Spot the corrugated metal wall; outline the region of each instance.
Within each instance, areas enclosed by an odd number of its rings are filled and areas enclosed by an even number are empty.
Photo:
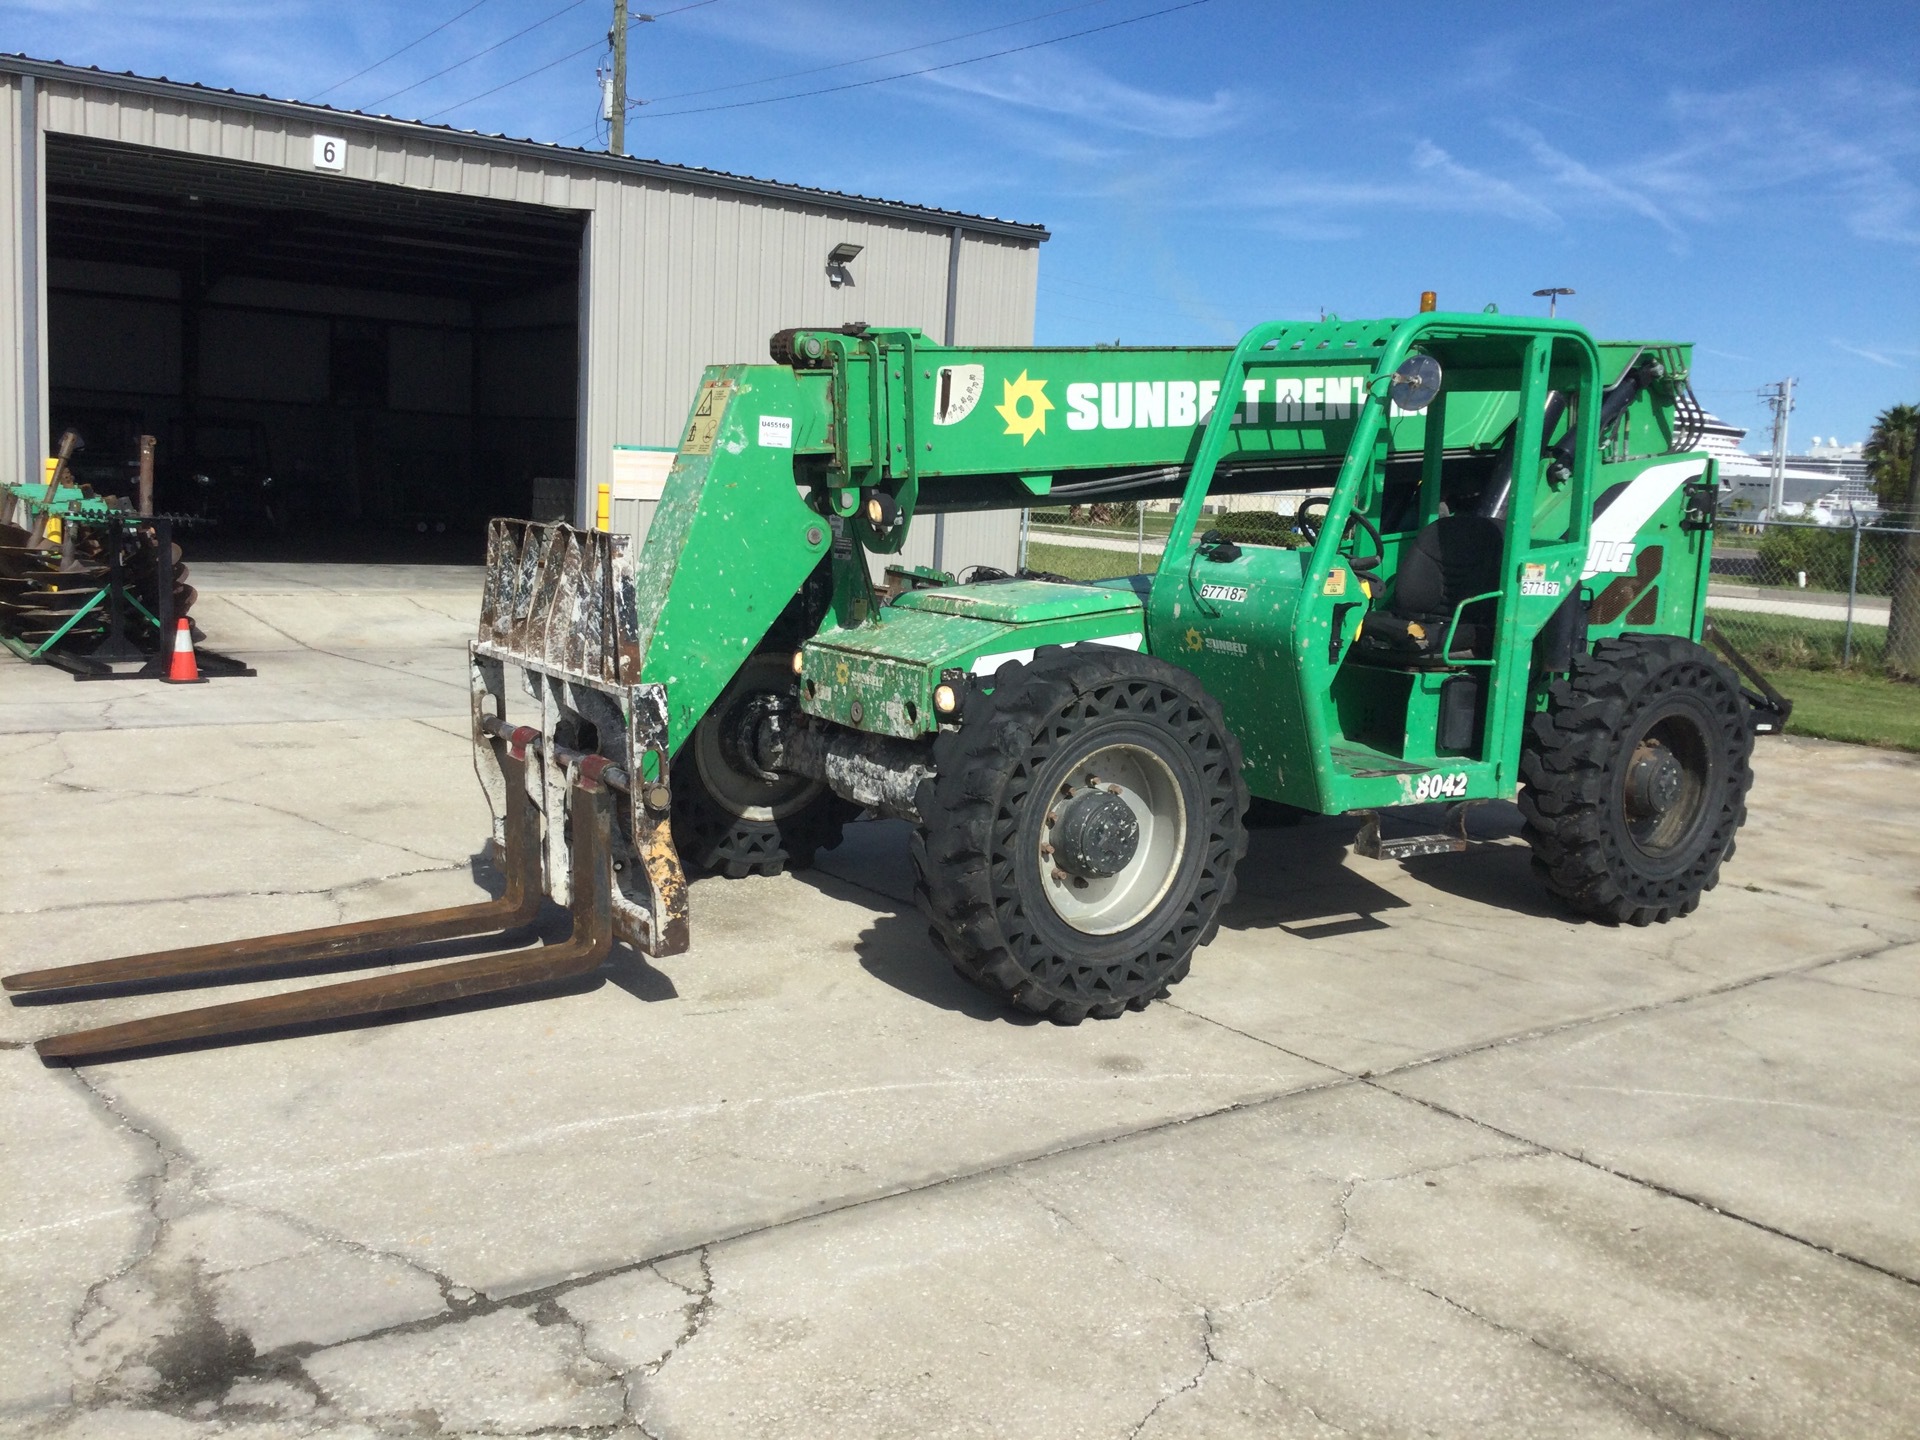
[[[710,363],[765,362],[773,331],[796,325],[836,326],[851,321],[917,325],[938,336],[944,319],[948,232],[874,217],[772,207],[748,198],[605,180],[597,183],[589,229],[589,371],[595,376],[586,434],[595,465],[604,465],[615,443],[657,445],[678,442],[703,368]],[[828,251],[845,241],[865,247],[850,267],[855,283],[834,289],[825,273]]]
[[[774,207],[745,197],[707,195],[671,187],[601,180],[590,225],[586,334],[588,405],[584,427],[587,484],[604,484],[614,444],[671,445],[678,442],[702,371],[707,364],[764,362],[772,332],[795,325],[835,326],[853,321],[918,326],[938,340],[944,333],[951,230],[812,208]],[[969,234],[962,245],[956,336],[962,344],[1031,344],[1039,247]],[[942,560],[947,566],[988,562],[1010,570],[1018,558],[1018,517],[1003,513],[949,517],[943,538]],[[826,277],[827,252],[844,241],[864,247],[850,267],[852,283],[835,288]],[[908,564],[933,563],[934,524],[924,516],[915,522],[902,558]]]
[[[588,208],[572,168],[460,145],[455,139],[354,127],[349,117],[317,117],[314,124],[179,97],[138,94],[56,80],[42,81],[45,130],[319,174],[312,165],[312,136],[317,133],[342,134],[348,139],[345,177],[440,192],[575,209]]]
[[[955,313],[954,343],[969,345],[1031,345],[1033,336],[1039,247],[995,236],[967,233],[961,247]],[[1012,571],[1019,562],[1019,515],[1015,512],[971,512],[946,516],[940,527],[938,565],[955,572],[977,563]],[[914,521],[900,559],[906,564],[935,565],[935,518],[923,515]],[[943,334],[944,315],[941,324],[926,327],[938,338]]]
[[[1031,346],[1035,322],[1039,246],[999,236],[967,233],[960,258],[955,344]]]
[[[22,205],[20,166],[21,146],[21,81],[14,76],[0,76],[0,213],[6,217],[0,228],[0,484],[31,477],[18,474],[26,466],[26,437],[22,427],[27,400],[23,393],[22,363],[28,338],[24,333],[20,237]]]
[[[920,326],[937,339],[944,334],[951,229],[947,223],[833,210],[830,204],[744,194],[463,145],[452,139],[354,127],[351,121],[271,115],[189,99],[50,80],[41,82],[43,124],[49,131],[314,173],[311,140],[317,131],[347,138],[346,177],[427,190],[590,212],[582,277],[581,492],[588,497],[608,478],[614,444],[675,444],[704,365],[762,360],[772,332],[793,325],[835,325],[855,320]],[[955,337],[963,344],[1031,344],[1038,242],[967,232],[961,254]],[[948,522],[947,563],[1013,562],[1017,517],[955,517]],[[827,252],[842,241],[862,245],[849,285],[833,287],[826,276]],[[921,522],[909,544],[916,564],[931,558],[931,523]],[[0,163],[11,167],[18,144],[9,144]],[[11,365],[20,348],[14,343],[0,362]]]

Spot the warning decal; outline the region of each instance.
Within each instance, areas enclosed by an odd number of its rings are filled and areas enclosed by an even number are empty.
[[[702,387],[681,449],[684,454],[711,454],[718,428],[733,386],[731,381],[706,381]]]

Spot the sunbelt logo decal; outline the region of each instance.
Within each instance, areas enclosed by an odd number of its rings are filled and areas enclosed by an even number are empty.
[[[1045,392],[1046,380],[1031,379],[1024,368],[1016,380],[1003,380],[1003,402],[995,407],[1006,423],[1005,435],[1020,435],[1024,447],[1037,433],[1044,433],[1046,428],[1046,413],[1056,408]]]
[[[1207,423],[1222,391],[1220,381],[1077,382],[1066,386],[1067,428],[1071,430],[1185,428]],[[1289,425],[1351,420],[1366,396],[1363,376],[1250,377],[1243,382],[1241,400],[1231,422],[1236,425]]]
[[[1071,382],[1064,387],[1066,429],[1071,431],[1194,428],[1207,423],[1222,391],[1220,381],[1155,380],[1108,382]],[[1282,376],[1246,379],[1231,423],[1243,426],[1309,425],[1351,421],[1366,398],[1364,376]],[[1047,432],[1047,414],[1058,408],[1047,392],[1049,380],[1032,377],[1024,368],[1015,379],[1001,378],[1002,400],[994,408],[1005,424],[1003,434],[1020,436],[1023,446]],[[959,374],[963,367],[950,367],[941,374],[943,398],[934,423],[953,424],[971,412],[980,382],[976,376]]]

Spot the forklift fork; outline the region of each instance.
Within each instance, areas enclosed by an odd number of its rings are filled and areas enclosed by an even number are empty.
[[[609,955],[612,946],[611,799],[598,767],[575,765],[569,807],[572,932],[564,942],[487,954],[457,961],[51,1036],[36,1043],[43,1058],[72,1060],[283,1027],[365,1016],[533,986],[589,973]],[[0,981],[15,993],[73,992],[148,981],[249,972],[247,977],[443,939],[510,931],[532,922],[542,905],[537,811],[526,791],[524,763],[505,753],[499,756],[511,797],[504,817],[506,891],[499,900],[411,915],[20,973]]]
[[[608,956],[616,937],[654,958],[684,952],[688,943],[686,884],[672,837],[667,697],[661,684],[639,682],[632,559],[622,538],[548,523],[492,521],[480,624],[469,649],[473,753],[507,880],[503,897],[482,904],[15,974],[0,980],[7,990],[75,1001],[106,987],[223,975],[247,979],[420,943],[510,931],[533,921],[547,896],[572,910],[572,932],[568,940],[49,1037],[36,1045],[43,1058],[68,1060],[388,1012],[539,985],[590,973]],[[539,726],[511,724],[506,717],[506,671],[511,667],[539,712]]]

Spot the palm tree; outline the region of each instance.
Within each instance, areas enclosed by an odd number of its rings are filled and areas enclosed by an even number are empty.
[[[1911,495],[1912,459],[1920,433],[1920,406],[1901,404],[1886,409],[1877,418],[1863,451],[1873,489],[1882,509],[1894,512],[1920,509],[1920,496]]]
[[[1904,404],[1891,407],[1879,415],[1863,451],[1880,505],[1908,528],[1895,560],[1885,664],[1892,672],[1910,678],[1920,678],[1920,407]]]

